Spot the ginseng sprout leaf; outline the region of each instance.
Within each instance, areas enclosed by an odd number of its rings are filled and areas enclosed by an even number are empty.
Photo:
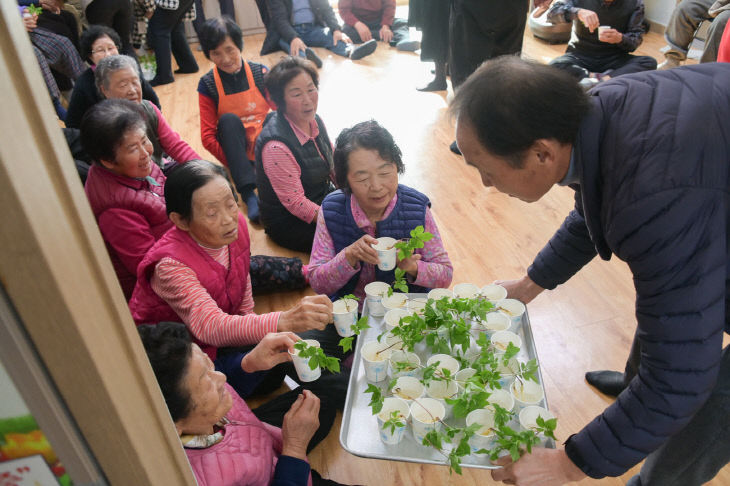
[[[353,339],[355,339],[351,336],[352,337],[348,337],[342,338],[339,342],[339,346],[343,349],[343,353],[345,353],[351,350],[352,349]]]

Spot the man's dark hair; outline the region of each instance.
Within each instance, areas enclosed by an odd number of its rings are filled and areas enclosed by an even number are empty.
[[[242,31],[235,21],[228,16],[208,19],[202,26],[198,35],[201,48],[206,58],[210,59],[209,53],[218,47],[224,42],[226,37],[229,37],[239,50],[243,50],[243,40]]]
[[[309,74],[316,88],[318,88],[319,77],[316,67],[309,61],[298,57],[286,56],[271,69],[265,76],[264,80],[266,88],[272,100],[277,105],[277,111],[284,114],[286,110],[286,105],[284,97],[286,87],[292,79],[304,72]]]
[[[588,97],[574,79],[567,73],[554,67],[520,59],[514,56],[504,56],[485,63],[476,70],[459,89],[451,103],[450,110],[460,123],[467,122],[473,127],[481,144],[492,154],[505,158],[512,167],[519,168],[523,165],[524,152],[538,139],[554,139],[562,143],[574,143],[580,124],[589,109]]]
[[[173,421],[176,422],[187,417],[192,409],[192,403],[190,393],[182,384],[188,371],[190,361],[192,357],[192,344],[190,336],[185,325],[180,323],[162,322],[156,325],[147,324],[136,327],[140,337]]]
[[[195,191],[217,177],[222,177],[229,185],[235,200],[236,196],[233,187],[230,183],[222,166],[203,160],[191,160],[174,168],[168,175],[165,184],[164,192],[168,217],[173,212],[178,213],[184,221],[190,221],[192,214],[192,199]]]
[[[91,54],[92,46],[96,40],[104,36],[109,37],[116,46],[118,51],[121,50],[121,40],[116,31],[104,25],[90,25],[89,28],[82,33],[79,39],[79,52],[82,58],[91,64]]]
[[[97,164],[102,160],[115,161],[116,157],[116,152],[124,137],[130,130],[139,128],[144,131],[146,127],[144,113],[140,105],[134,102],[124,99],[108,99],[95,104],[84,114],[80,126],[80,135],[82,147]]]
[[[338,187],[346,192],[350,192],[347,176],[349,169],[349,157],[351,153],[359,149],[374,150],[384,160],[395,164],[398,174],[403,173],[405,169],[402,159],[402,154],[389,131],[380,125],[374,120],[369,120],[355,125],[350,128],[344,128],[337,138],[335,150],[333,155],[334,163],[335,179]]]

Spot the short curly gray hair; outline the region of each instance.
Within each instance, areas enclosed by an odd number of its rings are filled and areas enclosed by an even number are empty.
[[[121,69],[130,68],[139,76],[139,72],[137,63],[132,57],[125,55],[113,55],[103,58],[97,65],[95,71],[95,83],[99,93],[103,95],[102,87],[107,88],[109,87],[109,79],[111,74]]]

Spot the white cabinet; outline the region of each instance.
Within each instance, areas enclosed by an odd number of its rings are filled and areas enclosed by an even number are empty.
[[[236,20],[245,35],[265,32],[265,27],[259,13],[255,0],[234,0],[234,4],[236,16]],[[206,14],[206,18],[215,17],[220,16],[219,0],[203,0],[204,9]]]

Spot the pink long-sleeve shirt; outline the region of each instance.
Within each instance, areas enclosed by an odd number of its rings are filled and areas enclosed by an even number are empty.
[[[200,282],[192,268],[167,256],[157,263],[150,282],[152,288],[157,295],[167,302],[188,327],[190,331],[199,341],[216,347],[254,345],[258,343],[268,333],[277,331],[280,312],[275,312],[259,315],[253,314],[254,305],[250,275],[247,279],[245,292],[237,316],[223,312]],[[218,249],[212,249],[201,246],[211,257],[226,268],[230,266],[228,246]]]
[[[195,152],[185,141],[181,139],[180,135],[172,129],[165,119],[160,111],[154,104],[150,103],[154,109],[158,119],[157,134],[160,145],[164,151],[178,163],[182,163],[191,160],[201,159],[200,155]]]
[[[262,150],[262,165],[275,193],[284,207],[296,217],[308,223],[312,222],[319,209],[319,205],[306,198],[301,181],[301,169],[290,149],[282,142],[272,140],[265,144]],[[310,121],[311,136],[295,125],[290,118],[284,115],[286,119],[291,126],[300,144],[303,145],[319,136],[319,129],[315,120]],[[315,141],[315,146],[324,160],[324,158]]]
[[[327,228],[323,212],[320,208],[318,216],[316,230],[308,269],[309,283],[316,292],[322,294],[332,294],[344,286],[358,271],[362,271],[353,293],[364,302],[364,286],[375,280],[375,265],[360,262],[353,268],[345,258],[345,248],[336,254],[332,238]],[[409,279],[416,285],[429,288],[446,288],[451,284],[453,268],[430,210],[426,208],[424,230],[434,235],[432,239],[425,243],[424,248],[415,250],[415,253],[422,255],[422,259],[417,262],[418,270],[416,280]],[[375,237],[375,228],[358,204],[355,197],[350,197],[353,218],[358,227],[371,236]],[[384,211],[383,220],[390,215],[397,201],[396,194]]]

